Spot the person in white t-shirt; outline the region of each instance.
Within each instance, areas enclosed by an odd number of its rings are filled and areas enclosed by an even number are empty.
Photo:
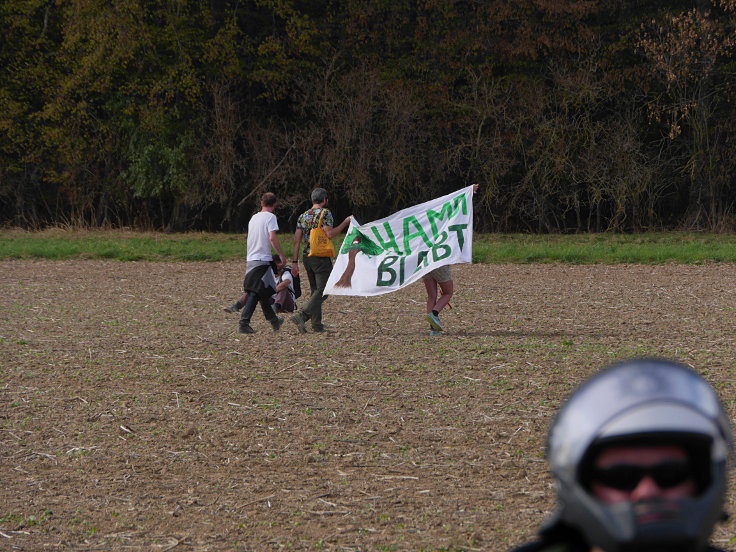
[[[279,254],[282,267],[287,262],[281,244],[277,237],[278,225],[274,212],[277,206],[277,195],[267,191],[260,199],[261,210],[252,217],[248,224],[247,243],[246,270],[244,281],[245,300],[239,323],[239,332],[245,334],[256,333],[250,324],[251,318],[257,304],[260,304],[265,317],[271,324],[275,332],[279,330],[283,322],[283,318],[277,317],[270,303],[270,299],[276,291],[277,286],[271,264],[273,259],[272,248]]]

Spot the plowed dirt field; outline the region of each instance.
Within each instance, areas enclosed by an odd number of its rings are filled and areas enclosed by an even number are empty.
[[[736,265],[674,266],[463,265],[454,267],[456,291],[450,310],[443,311],[444,335],[430,338],[424,317],[424,288],[420,284],[377,298],[331,297],[325,304],[325,323],[334,333],[300,335],[289,321],[275,334],[257,311],[253,319],[254,335],[237,334],[237,316],[221,310],[239,296],[243,263],[152,263],[88,261],[3,261],[0,272],[0,550],[218,551],[323,550],[478,550],[501,552],[530,538],[555,505],[543,450],[548,423],[564,398],[587,376],[612,360],[641,355],[667,356],[690,364],[716,386],[732,418],[736,412]],[[721,524],[713,538],[720,547],[736,551],[736,522]],[[736,514],[735,493],[728,496],[728,509]]]

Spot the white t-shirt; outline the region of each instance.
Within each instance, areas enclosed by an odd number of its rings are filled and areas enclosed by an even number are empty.
[[[247,255],[246,259],[248,262],[255,261],[265,261],[270,262],[273,257],[271,250],[271,244],[269,238],[269,232],[279,230],[276,216],[272,213],[267,211],[261,211],[254,215],[250,220],[248,225],[247,240]]]
[[[289,291],[293,294],[294,293],[293,282],[293,278],[291,273],[290,270],[285,270],[281,273],[280,280],[281,281],[288,281],[288,287]]]

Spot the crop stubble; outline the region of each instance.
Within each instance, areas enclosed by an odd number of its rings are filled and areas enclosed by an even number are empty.
[[[289,322],[274,334],[258,310],[253,319],[256,335],[238,335],[236,316],[221,311],[239,295],[243,263],[127,263],[96,261],[5,261],[0,263],[0,473],[0,549],[17,550],[442,550],[446,549],[502,551],[527,539],[553,508],[553,492],[542,453],[547,427],[560,402],[583,378],[610,361],[634,355],[665,355],[692,364],[717,387],[733,419],[736,402],[734,347],[736,304],[736,265],[666,266],[456,265],[453,308],[442,313],[447,334],[430,338],[424,316],[424,289],[420,284],[376,298],[331,297],[325,305],[325,321],[335,333],[299,335]],[[720,546],[736,550],[733,521],[719,527],[714,537]],[[729,493],[728,506],[734,512],[734,492]]]

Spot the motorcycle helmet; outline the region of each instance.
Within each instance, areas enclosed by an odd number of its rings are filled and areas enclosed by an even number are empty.
[[[558,502],[554,520],[578,531],[590,546],[597,545],[606,552],[700,551],[705,549],[714,525],[722,516],[722,508],[727,486],[726,470],[732,447],[732,436],[729,421],[715,392],[701,376],[685,366],[668,360],[641,358],[618,363],[597,374],[580,386],[560,409],[551,426],[547,446],[547,456],[555,482]],[[647,446],[676,443],[686,451],[695,483],[695,495],[684,498],[646,502],[626,501],[610,504],[596,498],[590,488],[589,472],[597,453],[608,446]]]

